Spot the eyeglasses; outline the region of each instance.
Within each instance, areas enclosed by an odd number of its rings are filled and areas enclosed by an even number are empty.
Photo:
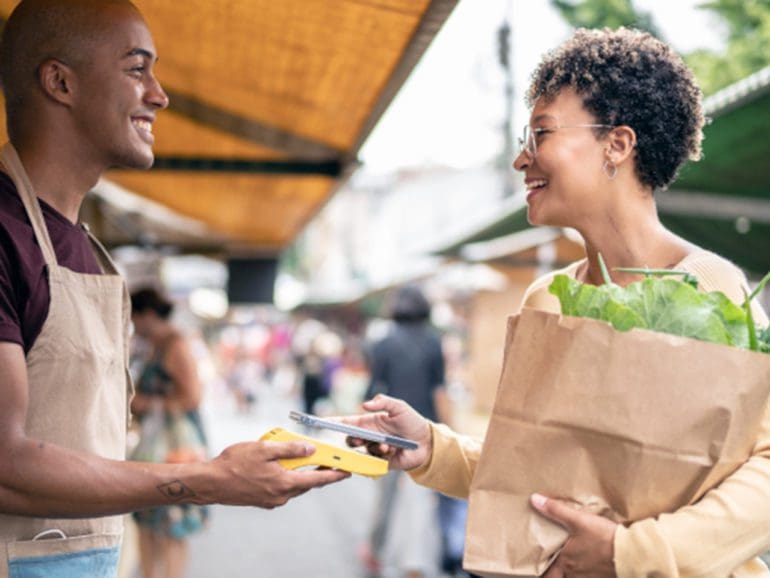
[[[537,151],[537,146],[538,136],[544,134],[554,132],[559,129],[582,128],[604,128],[611,129],[616,127],[611,125],[601,124],[587,124],[565,125],[558,125],[553,127],[541,128],[531,128],[528,124],[523,127],[523,133],[522,137],[518,139],[519,150],[519,154],[525,153],[531,158],[535,158]]]

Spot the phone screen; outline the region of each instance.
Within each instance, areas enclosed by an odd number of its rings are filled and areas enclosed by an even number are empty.
[[[338,422],[321,418],[308,414],[293,410],[288,414],[291,419],[309,427],[312,427],[331,430],[343,433],[349,436],[380,443],[383,443],[404,449],[418,449],[417,442],[396,436],[345,424]]]

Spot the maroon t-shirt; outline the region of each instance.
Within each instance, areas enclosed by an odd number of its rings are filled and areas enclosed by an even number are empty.
[[[26,354],[31,349],[48,315],[50,294],[44,258],[21,200],[11,179],[4,173],[0,172],[0,341],[14,342],[23,346]],[[80,225],[72,223],[44,201],[39,201],[59,265],[79,273],[100,274],[101,270],[87,235]]]

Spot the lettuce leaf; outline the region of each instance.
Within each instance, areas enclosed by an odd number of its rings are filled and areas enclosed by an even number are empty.
[[[721,292],[700,292],[690,282],[669,277],[649,276],[624,288],[614,284],[606,284],[599,286],[587,285],[565,275],[556,275],[548,290],[560,300],[563,315],[593,318],[609,322],[616,330],[625,331],[635,327],[749,349],[750,343],[748,326],[753,321],[747,315],[748,307],[742,308],[731,301]],[[757,349],[770,351],[770,330],[762,332],[758,330]]]
[[[770,327],[767,327],[758,337],[758,350],[763,352],[770,353]]]

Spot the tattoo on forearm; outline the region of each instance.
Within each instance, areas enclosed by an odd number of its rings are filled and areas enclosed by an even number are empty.
[[[183,499],[191,498],[197,496],[194,492],[179,480],[176,480],[163,484],[157,487],[162,494],[173,501],[179,501]]]

